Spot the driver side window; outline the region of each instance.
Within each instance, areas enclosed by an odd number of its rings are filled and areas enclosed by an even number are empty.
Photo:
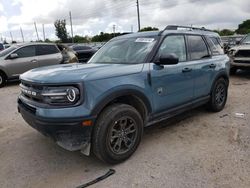
[[[17,54],[19,58],[30,57],[35,56],[35,46],[25,46],[27,47],[23,47],[14,52],[15,53]]]
[[[160,55],[165,54],[174,54],[178,57],[180,62],[182,61],[186,61],[187,59],[186,50],[185,39],[183,35],[170,35],[165,38],[160,47],[158,52],[157,57],[160,57]]]

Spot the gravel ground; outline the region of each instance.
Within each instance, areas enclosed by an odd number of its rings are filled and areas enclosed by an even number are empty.
[[[250,72],[242,72],[237,75],[231,77],[228,101],[225,108],[222,112],[216,113],[207,112],[204,108],[198,108],[170,121],[161,123],[146,129],[143,139],[138,149],[130,159],[123,163],[113,166],[105,164],[93,157],[86,157],[77,152],[69,152],[61,148],[55,144],[49,139],[41,135],[27,125],[18,113],[16,107],[16,100],[19,93],[18,83],[9,84],[6,88],[0,88],[0,188],[11,187],[25,188],[34,187],[73,188],[94,179],[99,176],[105,174],[109,168],[115,169],[116,173],[107,179],[92,186],[93,187],[190,187],[232,188],[250,187],[250,101]],[[234,116],[236,112],[245,114],[243,118]]]

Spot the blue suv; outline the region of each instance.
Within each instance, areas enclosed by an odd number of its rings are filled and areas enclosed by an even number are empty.
[[[67,150],[73,151],[78,150],[87,155],[92,152],[100,159],[108,163],[116,164],[123,161],[130,157],[136,150],[141,140],[144,127],[169,118],[201,105],[205,105],[211,110],[215,112],[221,111],[226,103],[229,80],[229,59],[224,53],[220,45],[220,39],[219,35],[203,28],[195,28],[171,25],[166,27],[163,31],[138,33],[121,36],[113,39],[104,46],[91,58],[87,64],[81,64],[59,65],[34,69],[21,75],[21,93],[18,99],[18,109],[25,121],[31,126],[47,136],[53,138],[56,143]]]

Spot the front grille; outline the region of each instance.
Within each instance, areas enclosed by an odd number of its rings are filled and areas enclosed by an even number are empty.
[[[250,60],[248,61],[238,60],[234,60],[235,63],[241,63],[246,64],[250,64]]]
[[[238,50],[240,51],[236,52],[235,57],[250,57],[250,50]]]
[[[43,88],[43,86],[34,84],[32,84],[21,81],[20,88],[21,86],[21,92],[24,97],[30,100],[37,102],[43,102],[43,97],[41,95]]]

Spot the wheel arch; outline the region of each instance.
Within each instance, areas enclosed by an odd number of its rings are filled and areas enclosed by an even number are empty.
[[[218,79],[222,78],[226,80],[227,84],[228,87],[229,83],[229,75],[225,72],[223,71],[218,74],[217,75],[213,81],[213,82],[212,86],[210,90],[210,95],[212,91],[215,84]]]
[[[126,89],[118,91],[112,93],[112,94],[106,96],[96,105],[95,106],[91,113],[93,115],[97,116],[108,106],[112,104],[117,103],[127,104],[133,106],[141,115],[145,123],[145,120],[146,122],[148,116],[152,111],[152,109],[151,104],[149,100],[142,92],[132,89]]]

